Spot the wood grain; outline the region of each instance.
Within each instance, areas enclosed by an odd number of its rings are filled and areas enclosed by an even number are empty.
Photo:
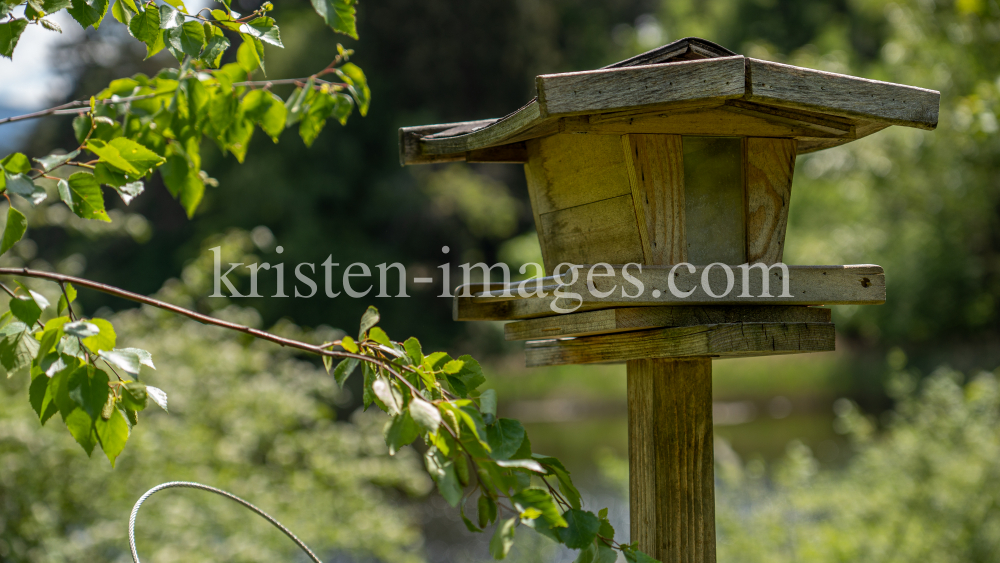
[[[762,262],[766,264],[774,264],[782,261],[796,151],[796,142],[789,139],[747,138],[746,143],[746,158],[747,172],[746,189],[747,211],[747,260],[751,263]]]
[[[584,263],[618,263],[643,262],[642,246],[631,194],[624,195],[556,211],[541,214],[540,218],[545,248],[544,255],[546,263],[547,273],[551,273],[559,263],[577,264]]]
[[[631,193],[628,172],[620,141],[617,137],[568,134],[557,134],[546,138],[528,142],[528,163],[537,188],[536,199],[539,215]]]
[[[792,322],[831,323],[831,310],[826,308],[795,306],[753,306],[731,305],[694,307],[680,306],[646,307],[627,307],[561,315],[508,323],[504,325],[505,338],[509,341],[576,337],[651,329],[661,327],[673,327],[742,322]]]
[[[697,264],[710,264],[716,262],[731,264],[740,264],[746,261],[746,244],[743,143],[739,137],[712,137],[684,136],[683,141],[685,240],[687,261]]]
[[[747,101],[797,108],[817,110],[829,114],[878,120],[886,123],[933,130],[937,125],[940,93],[932,90],[826,72],[748,58]]]
[[[682,143],[681,137],[676,135],[625,135],[621,138],[643,249],[644,263],[660,265],[679,263],[686,260],[684,200],[684,173]]]
[[[720,105],[716,108],[707,108],[700,111],[662,112],[604,121],[578,118],[564,118],[562,128],[566,132],[601,134],[656,134],[734,136],[787,137],[794,138],[842,138],[846,133],[832,133],[808,127],[801,123],[794,124],[759,113],[752,115],[733,112],[728,107]]]
[[[714,298],[705,292],[702,282],[705,266],[696,266],[692,273],[682,266],[674,272],[674,285],[680,296],[671,291],[668,283],[672,268],[668,266],[642,266],[641,271],[634,265],[628,271],[642,287],[641,294],[635,284],[622,275],[621,266],[615,266],[615,275],[606,277],[598,276],[592,280],[594,290],[601,293],[612,291],[607,297],[597,297],[588,287],[587,266],[582,269],[576,281],[563,287],[562,292],[579,294],[587,310],[612,307],[675,305],[793,305],[882,304],[885,300],[885,280],[883,268],[876,265],[848,265],[844,266],[787,266],[789,297],[781,297],[783,289],[783,273],[778,265],[769,269],[768,284],[769,297],[763,293],[762,265],[749,270],[748,297],[740,297],[743,293],[743,269],[733,267],[733,289],[725,296]],[[556,298],[551,294],[545,297],[504,297],[499,289],[463,298],[482,303],[501,301],[537,301],[550,304]],[[707,280],[713,294],[722,295],[729,281],[723,268],[715,265],[708,273]],[[575,300],[562,299],[562,306],[574,304]],[[684,296],[687,291],[694,291],[689,296]],[[544,310],[545,306],[539,305],[538,310]]]
[[[627,367],[628,387],[629,483],[631,538],[643,552],[663,562],[716,563],[715,536],[714,470],[711,360],[707,358],[687,359],[646,359],[629,361]]]
[[[560,340],[527,341],[525,350],[527,367],[555,365],[606,363],[618,363],[634,359],[706,356],[719,357],[749,357],[827,351],[835,350],[835,331],[833,323],[729,323],[722,324],[669,328],[591,336]]]
[[[741,97],[745,91],[744,57],[740,56],[727,57],[613,69],[544,75],[536,77],[536,88],[542,114],[549,117],[621,110],[678,101],[698,99],[727,99]]]

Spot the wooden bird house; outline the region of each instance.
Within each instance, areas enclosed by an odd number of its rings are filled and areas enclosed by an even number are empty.
[[[710,359],[833,350],[835,332],[827,304],[883,304],[886,288],[882,267],[871,265],[793,266],[782,264],[796,156],[841,145],[895,125],[929,129],[936,128],[940,94],[935,91],[747,58],[705,40],[687,38],[598,70],[537,76],[537,97],[515,112],[498,119],[402,128],[400,132],[400,158],[403,165],[457,161],[523,163],[546,273],[557,274],[558,265],[612,264],[594,276],[554,276],[537,283],[547,294],[520,295],[507,285],[485,282],[455,299],[455,320],[505,320],[508,340],[527,340],[528,365],[628,362],[631,531],[640,548],[664,561],[715,561]],[[556,288],[580,301],[571,314],[558,314]],[[643,266],[630,275],[635,291],[628,294],[629,263]]]

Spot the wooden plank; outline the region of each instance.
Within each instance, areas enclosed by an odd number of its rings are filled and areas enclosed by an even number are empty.
[[[719,357],[746,357],[826,351],[835,350],[835,329],[833,323],[729,323],[723,324],[658,329],[557,340],[530,341],[526,343],[526,365],[530,367],[557,365],[600,363],[616,363],[639,359],[706,356]]]
[[[559,263],[618,263],[639,262],[643,261],[642,246],[631,194],[624,195],[539,215],[545,244],[545,255],[547,272],[551,273]]]
[[[539,241],[544,267],[548,268],[551,263],[551,259],[547,253],[547,244],[539,211],[540,205],[541,192],[547,189],[547,181],[542,163],[540,140],[528,140],[526,144],[528,159],[524,166],[527,188],[535,226]]]
[[[831,323],[831,310],[825,308],[793,306],[753,306],[732,305],[724,306],[685,307],[681,306],[651,307],[629,307],[568,314],[508,323],[504,325],[506,341],[574,337],[643,330],[661,327],[670,327],[742,322],[800,322]]]
[[[801,138],[797,139],[797,148],[796,152],[800,155],[841,145],[847,142],[862,138],[880,131],[890,126],[889,124],[875,121],[858,119],[854,131],[853,138],[833,138],[825,139],[813,138],[809,139],[805,138]]]
[[[674,60],[687,60],[703,58],[714,58],[732,56],[737,54],[713,42],[694,37],[687,37],[610,65],[604,68],[617,68],[665,63]]]
[[[822,137],[833,136],[852,136],[854,127],[854,123],[849,119],[809,112],[780,108],[736,100],[727,100],[721,108],[727,111],[744,115],[757,117],[775,123],[783,123],[798,128],[805,128],[821,135],[805,135]]]
[[[592,280],[587,279],[589,266],[583,266],[573,284],[568,283],[560,290],[563,295],[579,294],[579,298],[557,297],[552,294],[541,297],[504,297],[499,290],[479,293],[467,298],[481,303],[509,300],[534,300],[550,304],[555,300],[560,307],[581,302],[585,305],[603,304],[607,307],[593,306],[589,310],[612,307],[675,305],[724,305],[728,304],[767,305],[882,304],[885,300],[885,280],[883,268],[875,265],[817,266],[787,266],[787,297],[781,297],[785,289],[782,267],[771,266],[767,277],[769,297],[763,290],[763,265],[751,267],[748,272],[748,297],[740,297],[744,292],[743,269],[732,265],[733,287],[727,294],[728,276],[721,266],[713,266],[707,274],[708,287],[717,298],[708,294],[702,285],[705,266],[694,266],[691,272],[684,266],[641,266],[637,264],[629,268],[628,273],[634,282],[622,275],[622,266],[615,266],[612,276],[594,276]],[[672,274],[676,292],[670,288],[669,280]],[[603,268],[597,268],[596,273],[603,273]],[[605,298],[597,294],[609,293]]]
[[[747,101],[818,111],[835,115],[879,120],[887,123],[932,130],[937,126],[940,95],[937,91],[803,68],[753,59],[747,59]]]
[[[747,261],[752,263],[776,264],[782,260],[797,145],[793,139],[748,138],[746,142],[747,184]]]
[[[632,193],[620,139],[615,137],[568,134],[558,134],[529,143],[529,164],[537,189],[535,199],[538,213],[542,215],[550,212],[595,202]]]
[[[720,100],[742,97],[745,92],[744,58],[740,56],[728,57],[612,69],[544,75],[536,77],[536,86],[541,113],[548,117],[614,111],[672,102],[699,99],[716,99]]]
[[[746,241],[743,169],[743,147],[741,138],[719,137],[683,137],[683,143],[685,239],[687,261],[697,264],[709,264],[715,262],[730,264],[740,264],[746,261]]]
[[[657,265],[672,264],[686,261],[684,178],[683,154],[681,137],[676,135],[623,135],[622,142],[636,214],[643,246],[644,263]]]
[[[792,124],[767,117],[763,114],[749,115],[729,111],[725,105],[698,111],[688,110],[679,113],[661,112],[605,121],[596,121],[568,118],[564,118],[563,131],[596,134],[662,134],[735,137],[747,136],[805,138],[815,138],[842,137],[843,133],[831,133],[822,131],[799,124]]]
[[[508,115],[474,131],[448,136],[425,137],[420,140],[420,155],[439,155],[459,153],[485,148],[500,144],[507,144],[550,134],[558,130],[558,123],[556,119],[547,118],[541,114],[537,100],[532,100],[529,104]]]
[[[715,530],[713,425],[712,402],[712,366],[709,358],[686,359],[648,359],[629,361],[627,366],[628,394],[630,530],[631,540],[645,553],[662,562],[716,563]]]
[[[464,155],[425,155],[421,149],[421,139],[429,135],[459,128],[473,129],[483,127],[498,121],[495,119],[483,120],[399,128],[399,158],[401,166],[412,164],[422,164],[464,160]]]
[[[528,160],[528,154],[525,142],[519,142],[510,144],[469,151],[465,153],[465,161],[472,163],[526,163]]]

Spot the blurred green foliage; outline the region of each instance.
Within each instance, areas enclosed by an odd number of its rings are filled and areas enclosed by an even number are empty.
[[[283,522],[325,559],[422,561],[422,535],[410,498],[426,495],[432,486],[415,451],[407,448],[390,459],[382,435],[384,420],[379,413],[360,413],[339,421],[336,412],[349,402],[349,391],[340,391],[324,370],[272,345],[146,307],[116,314],[110,318],[130,345],[143,347],[156,355],[156,372],[144,367],[143,380],[165,387],[170,395],[170,413],[144,411],[133,433],[138,435],[112,471],[103,456],[84,457],[72,437],[54,422],[40,429],[25,397],[26,375],[2,381],[0,402],[0,561],[120,561],[128,558],[127,525],[131,505],[148,488],[169,480],[193,480],[228,489],[256,504]],[[141,558],[156,561],[272,561],[298,558],[296,546],[270,525],[233,503],[203,492],[185,490],[162,493],[149,501],[138,518],[137,543]],[[215,314],[232,321],[260,327],[261,319],[254,310],[230,306]],[[184,304],[192,288],[175,279],[158,296]],[[308,340],[331,335],[308,333],[287,324],[277,327],[283,334]]]

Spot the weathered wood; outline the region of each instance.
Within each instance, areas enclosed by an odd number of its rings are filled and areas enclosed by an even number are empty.
[[[473,129],[495,123],[495,119],[410,127],[399,128],[399,158],[401,166],[412,164],[422,164],[438,162],[458,161],[464,159],[464,154],[436,155],[425,155],[422,150],[422,139],[426,137],[443,131],[456,130],[456,128],[466,128]]]
[[[629,307],[568,314],[508,323],[504,325],[505,338],[510,341],[576,337],[651,329],[661,327],[673,327],[742,322],[831,323],[831,310],[826,308],[794,306],[751,306],[731,305],[723,306],[687,307],[683,306],[648,307]]]
[[[543,214],[632,193],[620,140],[615,137],[568,134],[557,134],[546,138],[527,142],[530,172],[537,189],[535,198],[538,214]]]
[[[833,323],[729,323],[722,324],[667,328],[556,340],[527,341],[525,350],[527,367],[556,365],[603,363],[617,363],[635,359],[707,356],[718,357],[749,357],[827,351],[835,350],[835,329]]]
[[[645,264],[662,265],[686,261],[685,223],[684,216],[684,174],[682,143],[680,135],[625,135],[621,138],[642,245]]]
[[[782,261],[793,174],[795,165],[796,149],[795,141],[790,139],[748,138],[746,142],[746,168],[747,172],[746,189],[747,211],[747,260],[751,263],[775,264]]]
[[[548,118],[541,115],[537,100],[532,101],[516,111],[485,126],[469,132],[461,132],[454,135],[445,136],[440,133],[420,139],[420,155],[441,155],[459,153],[545,136],[559,131],[557,118]]]
[[[613,111],[677,101],[700,99],[716,99],[721,100],[740,97],[745,93],[744,60],[742,56],[676,62],[653,65],[545,75],[536,77],[536,87],[541,113],[546,116],[558,116]]]
[[[856,125],[854,131],[853,136],[849,138],[842,138],[820,139],[816,138],[806,139],[797,139],[797,154],[804,154],[838,146],[847,142],[862,138],[878,132],[890,126],[890,124],[870,120],[856,119]]]
[[[707,264],[718,262],[729,264],[739,264],[746,261],[746,241],[743,169],[743,146],[740,138],[722,137],[683,137],[685,241],[687,261],[697,264]]]
[[[848,134],[825,132],[799,124],[792,124],[761,113],[750,115],[730,111],[727,106],[721,105],[714,108],[707,108],[695,111],[687,110],[680,112],[659,112],[609,120],[592,120],[584,118],[564,118],[561,130],[565,132],[615,135],[628,134],[662,134],[735,137],[746,136],[802,138],[839,138]]]
[[[833,136],[852,136],[854,128],[852,120],[813,112],[799,111],[786,108],[779,108],[737,100],[728,100],[722,107],[725,111],[750,116],[754,116],[775,123],[783,123],[798,128],[802,128],[821,133],[820,137]]]
[[[829,114],[878,120],[887,123],[932,130],[937,126],[940,93],[932,90],[820,71],[753,59],[747,59],[747,101],[820,111]]]
[[[783,298],[784,284],[781,266],[775,265],[768,269],[768,295],[763,290],[763,265],[750,267],[748,274],[748,296],[744,297],[743,268],[733,267],[733,287],[727,294],[728,276],[721,266],[713,266],[707,274],[708,287],[718,298],[710,296],[702,284],[705,266],[695,266],[692,273],[684,266],[644,266],[640,269],[637,265],[629,268],[627,272],[634,282],[623,275],[621,266],[614,266],[614,276],[595,275],[588,281],[589,266],[582,266],[575,282],[570,284],[570,278],[563,278],[567,283],[561,290],[563,298],[550,293],[545,297],[519,297],[515,290],[509,298],[496,289],[464,298],[481,303],[500,301],[539,301],[539,312],[554,301],[564,309],[581,303],[589,310],[601,308],[672,305],[791,305],[882,304],[885,300],[885,279],[883,269],[878,265],[816,266],[787,266],[788,293]],[[669,284],[672,269],[676,295]],[[601,275],[604,270],[599,267],[595,272]],[[522,318],[546,315],[534,314]],[[605,298],[597,294],[609,293]]]
[[[629,361],[627,367],[628,386],[629,482],[631,541],[637,543],[640,550],[664,563],[716,563],[715,528],[713,431],[711,360],[707,358],[678,359],[647,359]]]
[[[643,261],[642,246],[631,194],[624,195],[556,211],[541,214],[540,218],[545,247],[544,255],[546,271],[550,274],[559,263],[620,263],[639,262]]]
[[[465,161],[472,163],[526,163],[528,160],[528,154],[526,146],[524,142],[520,142],[470,151],[465,153]]]
[[[603,68],[619,68],[633,66],[640,66],[665,63],[677,60],[692,60],[706,58],[715,58],[733,56],[737,54],[710,41],[694,37],[687,37],[616,63],[609,65]]]

